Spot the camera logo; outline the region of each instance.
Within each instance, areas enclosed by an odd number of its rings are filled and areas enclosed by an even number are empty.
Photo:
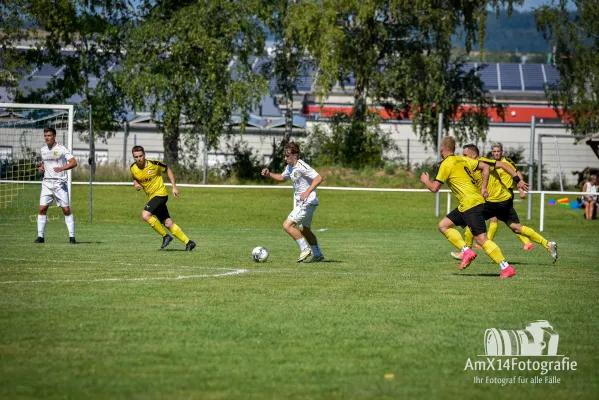
[[[485,352],[487,356],[556,356],[558,347],[559,336],[547,320],[538,320],[527,324],[524,330],[507,330],[494,328],[490,328],[485,331],[484,338]]]

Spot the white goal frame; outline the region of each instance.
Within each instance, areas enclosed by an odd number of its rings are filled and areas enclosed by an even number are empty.
[[[67,129],[67,144],[63,143],[72,153],[73,149],[74,112],[74,105],[58,104],[37,104],[15,103],[0,103],[0,109],[23,109],[38,110],[42,109],[59,110],[65,110],[68,112]],[[72,171],[68,169],[67,174],[69,193],[69,201],[71,201],[72,193]],[[39,181],[23,181],[1,180],[5,183],[26,183],[39,184]],[[40,130],[40,135],[42,134]]]

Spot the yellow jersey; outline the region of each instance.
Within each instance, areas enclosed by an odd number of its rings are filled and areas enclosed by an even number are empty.
[[[513,185],[513,179],[507,172],[502,169],[499,169],[498,172],[502,182],[509,189],[511,189]],[[518,169],[515,165],[513,161],[504,157],[500,161],[507,163],[516,171],[518,171]]]
[[[146,166],[142,169],[139,168],[136,163],[133,163],[130,168],[133,178],[141,185],[148,198],[151,199],[156,196],[169,196],[163,181],[162,174],[167,170],[167,166],[160,161],[152,160],[146,160]]]
[[[462,212],[481,204],[485,203],[485,199],[482,196],[479,188],[476,184],[474,176],[474,172],[478,166],[478,161],[463,156],[451,155],[443,160],[440,165],[435,180],[441,183],[446,183],[457,199],[459,203],[458,210]]]
[[[512,177],[503,170],[495,168],[496,161],[488,158],[481,157],[477,160],[489,164],[490,171],[487,188],[488,196],[486,201],[495,203],[508,200],[512,198],[512,192],[503,184],[501,177],[501,171],[511,178]],[[475,178],[477,187],[482,188],[482,175],[481,171],[475,171]]]

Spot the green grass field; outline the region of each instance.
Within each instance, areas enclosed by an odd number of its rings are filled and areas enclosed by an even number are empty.
[[[78,245],[69,245],[63,218],[47,223],[45,245],[34,244],[36,223],[27,221],[0,224],[0,398],[128,398],[148,399],[293,398],[302,399],[357,398],[430,398],[596,399],[599,392],[599,351],[596,346],[599,329],[599,221],[585,221],[581,211],[548,207],[544,236],[559,243],[560,257],[556,264],[539,244],[533,252],[522,251],[520,241],[502,225],[495,239],[518,273],[514,279],[500,280],[499,269],[483,252],[465,272],[457,272],[459,262],[448,257],[453,248],[437,230],[433,194],[319,191],[321,203],[313,224],[328,262],[296,265],[298,246],[280,227],[292,205],[292,189],[181,189],[181,198],[169,198],[170,215],[199,246],[192,252],[184,252],[183,244],[175,240],[166,250],[160,251],[161,238],[139,218],[146,198],[131,187],[94,186],[93,223],[88,222],[88,187],[74,186],[73,197]],[[484,335],[487,328],[522,330],[529,321],[548,320],[559,335],[558,353],[578,363],[575,371],[476,371],[465,369],[467,361],[485,361]],[[265,264],[252,263],[250,255],[253,246],[267,246],[271,256]],[[516,204],[524,223],[538,230],[538,218],[526,222],[526,202]],[[485,379],[518,377],[527,383],[488,384]],[[563,357],[519,357],[519,360],[555,360]],[[545,383],[545,376],[560,378],[560,383]],[[537,376],[543,383],[530,383]]]

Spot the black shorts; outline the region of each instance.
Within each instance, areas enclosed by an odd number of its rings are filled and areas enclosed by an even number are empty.
[[[504,222],[507,224],[512,222],[515,223],[520,223],[518,215],[513,206],[513,199],[500,202],[489,202],[485,203],[485,213],[484,211],[485,220],[495,217],[500,221]]]
[[[149,200],[148,204],[145,206],[144,210],[149,212],[158,218],[158,219],[163,224],[165,220],[170,218],[170,216],[166,204],[169,196],[156,196]]]
[[[457,226],[465,227],[468,226],[475,237],[483,233],[486,233],[486,225],[484,216],[485,204],[481,204],[462,212],[456,208],[446,216]]]

